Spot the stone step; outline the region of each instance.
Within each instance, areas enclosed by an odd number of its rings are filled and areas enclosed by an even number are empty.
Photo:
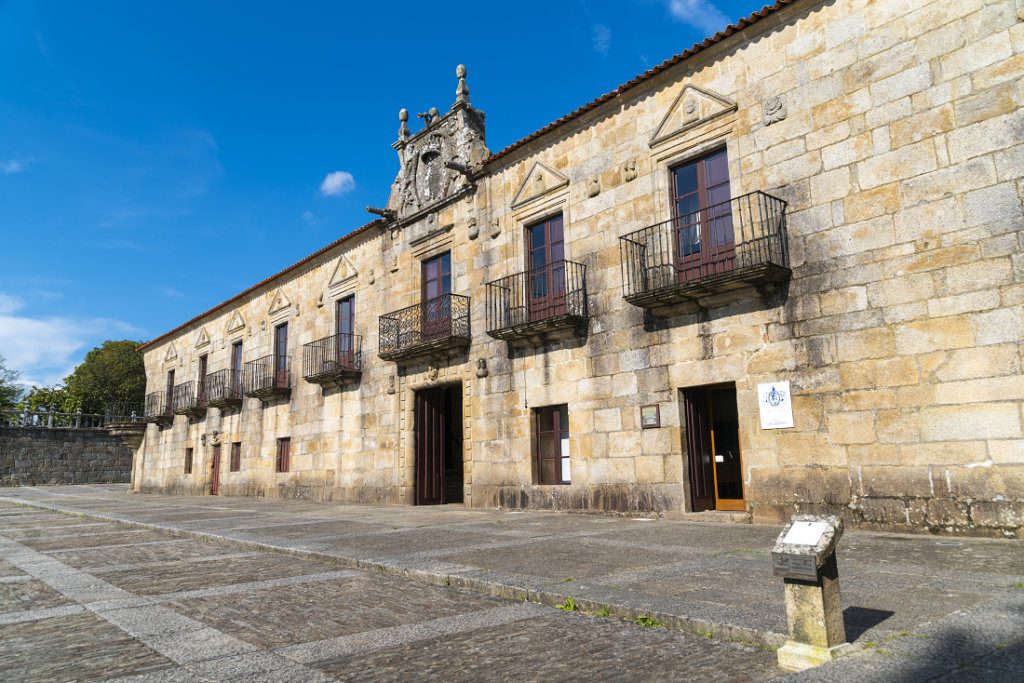
[[[726,511],[710,510],[701,512],[678,512],[665,516],[668,518],[686,521],[752,524],[752,514],[748,511]]]

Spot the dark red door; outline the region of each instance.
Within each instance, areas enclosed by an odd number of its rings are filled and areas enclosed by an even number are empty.
[[[444,502],[445,484],[444,480],[445,452],[447,437],[447,420],[444,388],[433,388],[415,392],[415,441],[416,454],[415,463],[415,501],[417,505],[440,504]]]
[[[544,319],[564,314],[566,310],[565,301],[566,290],[563,219],[560,213],[556,216],[527,228],[528,252],[528,303],[531,321]]]
[[[692,508],[696,512],[715,509],[713,449],[710,440],[711,426],[706,391],[702,388],[683,390],[683,396]]]
[[[735,265],[735,242],[730,201],[731,193],[729,180],[727,151],[723,149],[696,161],[674,168],[672,172],[674,227],[677,251],[676,262],[680,282],[687,282],[733,269]]]
[[[212,449],[212,469],[211,492],[212,495],[218,495],[219,489],[219,478],[221,463],[221,445],[214,445]]]
[[[235,342],[232,348],[231,381],[229,396],[231,398],[241,398],[241,381],[243,366],[243,349],[242,342]]]
[[[168,371],[167,376],[166,397],[165,395],[164,414],[166,415],[170,415],[172,411],[173,401],[173,395],[175,375],[175,371],[173,369]]]
[[[422,262],[422,284],[423,288],[422,311],[422,336],[425,341],[446,337],[451,335],[451,306],[450,297],[444,296],[451,293],[451,264],[450,251]]]
[[[338,300],[336,311],[337,355],[337,361],[341,366],[350,368],[354,366],[354,356],[355,352],[353,335],[354,331],[354,295]]]
[[[197,392],[198,404],[203,407],[206,403],[206,379],[208,364],[208,355],[203,355],[199,357],[199,371]]]
[[[289,387],[288,374],[288,325],[285,323],[275,327],[274,381],[274,387],[277,388]]]

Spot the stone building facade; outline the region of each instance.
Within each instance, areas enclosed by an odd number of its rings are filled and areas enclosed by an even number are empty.
[[[413,133],[403,109],[397,143],[399,173],[378,219],[144,346],[151,425],[133,463],[135,490],[405,504],[459,502],[469,505],[644,512],[737,510],[771,523],[798,511],[835,511],[860,527],[997,535],[1018,535],[1024,523],[1024,352],[1024,173],[1024,8],[1019,1],[782,0],[495,154],[486,148],[483,113],[473,106],[461,66],[454,105],[422,114],[423,128]]]

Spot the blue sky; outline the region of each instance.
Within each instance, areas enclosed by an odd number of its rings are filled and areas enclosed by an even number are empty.
[[[390,144],[396,139],[398,110],[446,109],[454,100],[456,64],[466,63],[473,104],[487,112],[487,144],[494,152],[759,8],[761,1],[675,0],[444,3],[438,2],[105,2],[0,0],[0,355],[31,384],[59,382],[91,348],[107,338],[151,339],[368,221],[365,205],[383,206],[398,163]]]

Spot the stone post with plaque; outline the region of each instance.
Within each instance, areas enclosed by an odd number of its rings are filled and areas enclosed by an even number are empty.
[[[837,516],[796,515],[781,532],[772,550],[773,573],[784,578],[789,639],[777,652],[780,668],[797,671],[820,665],[836,657],[846,644],[836,558],[836,545],[843,532],[843,521]]]

